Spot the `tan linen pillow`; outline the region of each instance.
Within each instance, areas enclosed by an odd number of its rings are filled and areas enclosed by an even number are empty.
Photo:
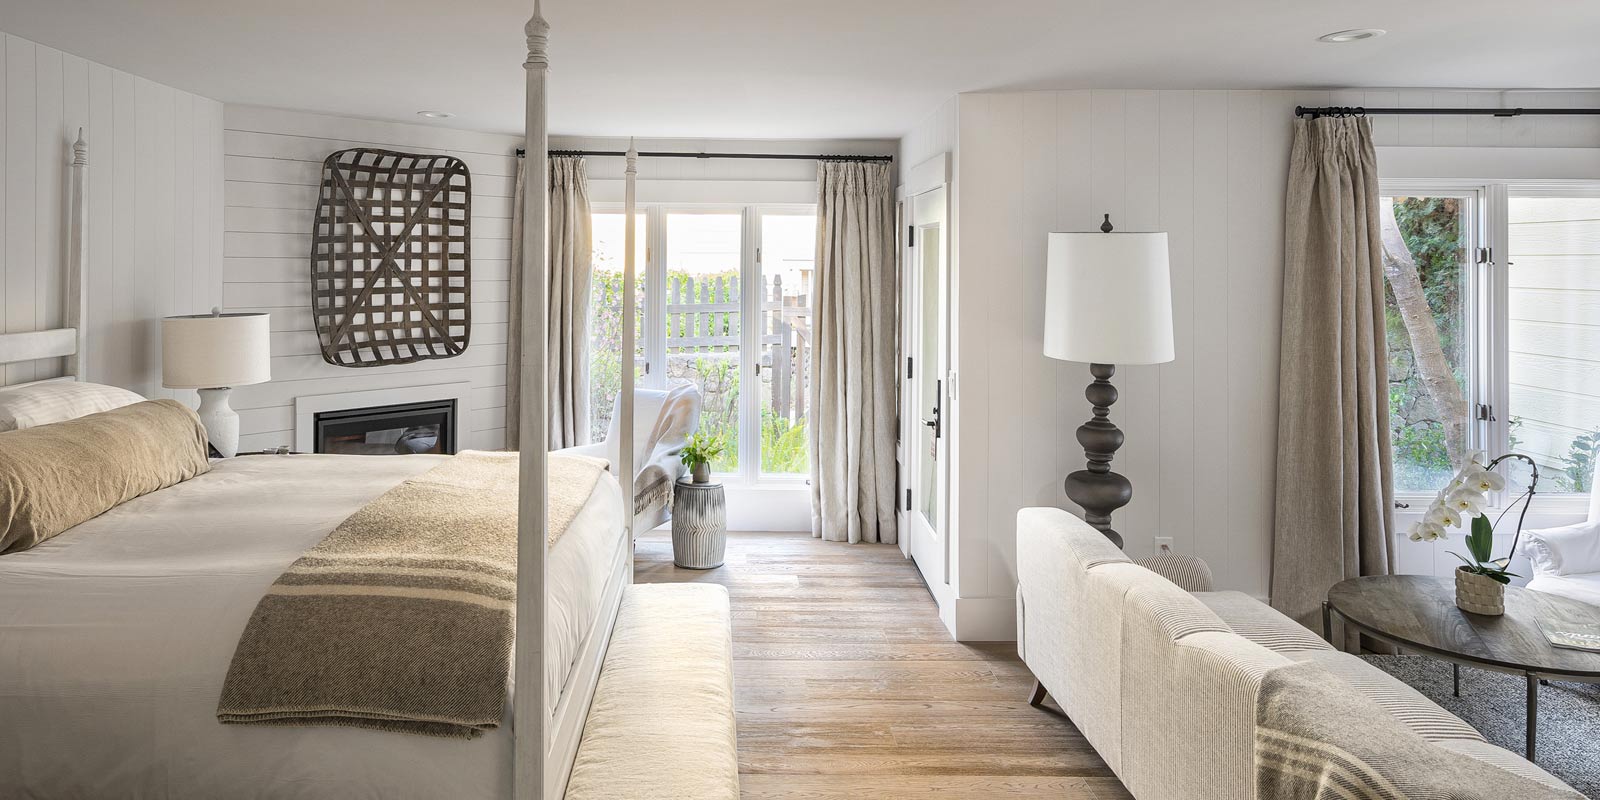
[[[0,554],[24,550],[134,498],[181,482],[209,471],[206,435],[195,412],[174,400],[156,400],[22,430],[0,432]]]

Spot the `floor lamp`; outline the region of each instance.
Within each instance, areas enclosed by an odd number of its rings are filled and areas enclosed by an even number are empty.
[[[1119,397],[1111,381],[1117,364],[1158,364],[1174,360],[1167,233],[1114,233],[1108,214],[1098,233],[1049,233],[1047,256],[1046,312],[1043,353],[1058,360],[1088,363],[1093,379],[1084,393],[1094,409],[1092,418],[1077,429],[1077,439],[1086,452],[1087,468],[1070,473],[1064,482],[1067,497],[1083,508],[1085,520],[1121,548],[1124,538],[1111,527],[1111,514],[1132,500],[1132,482],[1110,469],[1113,456],[1124,442],[1124,434],[1109,420],[1109,409]]]

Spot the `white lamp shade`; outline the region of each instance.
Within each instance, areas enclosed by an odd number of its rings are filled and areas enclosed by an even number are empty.
[[[270,380],[270,339],[269,314],[237,313],[231,314],[166,317],[162,321],[162,351],[163,385],[168,388],[221,388],[263,383]]]
[[[1045,325],[1042,351],[1049,357],[1076,362],[1113,364],[1156,364],[1174,360],[1167,233],[1049,233]]]

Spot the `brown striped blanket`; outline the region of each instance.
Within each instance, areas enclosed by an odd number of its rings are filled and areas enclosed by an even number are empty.
[[[217,716],[223,723],[281,725],[338,725],[470,739],[498,726],[505,708],[514,631],[517,535],[517,454],[467,451],[391,489],[361,508],[289,567],[260,600],[239,641],[222,690]],[[566,531],[592,493],[607,462],[583,456],[550,455],[548,491],[549,543],[552,547]]]
[[[1308,662],[1269,670],[1258,695],[1255,741],[1256,797],[1274,800],[1535,800],[1582,800],[1582,796],[1429,742],[1388,714],[1384,709],[1343,680]],[[1529,764],[1526,770],[1530,775],[1538,771]]]

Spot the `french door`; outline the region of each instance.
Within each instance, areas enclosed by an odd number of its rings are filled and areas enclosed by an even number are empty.
[[[811,326],[811,285],[815,255],[816,223],[815,206],[661,205],[642,206],[637,227],[639,277],[638,386],[657,389],[689,382],[700,388],[703,400],[700,429],[724,444],[722,454],[712,461],[713,473],[740,483],[800,482],[810,473],[807,433]],[[620,331],[617,322],[621,210],[597,204],[594,214],[594,276],[590,326],[591,432],[598,440],[610,422]]]
[[[904,448],[904,509],[909,552],[935,596],[942,596],[949,583],[948,467],[949,325],[949,263],[945,189],[940,187],[908,199],[909,242],[904,263],[904,353],[906,360],[902,374],[901,440]]]

